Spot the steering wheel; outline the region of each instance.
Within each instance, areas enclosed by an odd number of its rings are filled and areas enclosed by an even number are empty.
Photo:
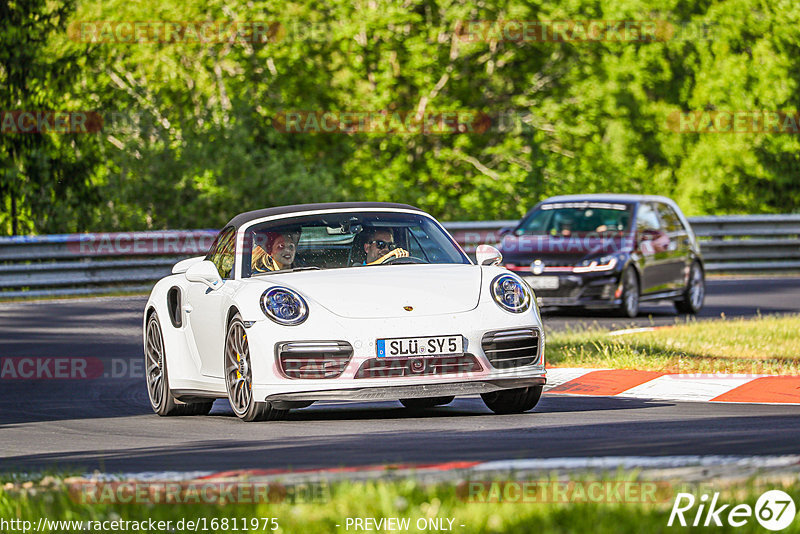
[[[403,256],[399,257],[392,257],[381,263],[382,264],[389,264],[396,263],[400,264],[404,263],[415,264],[425,264],[430,263],[418,257],[410,256]]]

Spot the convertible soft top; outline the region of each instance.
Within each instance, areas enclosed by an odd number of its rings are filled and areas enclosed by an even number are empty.
[[[249,222],[261,218],[286,214],[290,214],[332,209],[351,209],[356,210],[368,208],[389,208],[413,210],[423,212],[420,209],[410,205],[398,203],[376,202],[340,202],[336,203],[323,203],[280,206],[251,211],[239,214],[229,221],[224,227],[234,226],[237,229]]]

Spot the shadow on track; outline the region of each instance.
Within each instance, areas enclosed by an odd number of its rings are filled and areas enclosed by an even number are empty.
[[[289,438],[282,436],[260,439],[215,439],[184,441],[158,446],[120,447],[110,450],[94,448],[73,452],[24,454],[3,458],[0,462],[0,470],[59,469],[85,471],[97,469],[107,472],[226,470],[259,468],[296,469],[369,465],[387,463],[430,463],[454,461],[479,461],[520,458],[573,457],[593,456],[722,455],[783,454],[796,451],[794,444],[800,435],[800,420],[796,414],[710,417],[653,421],[638,419],[598,424],[589,419],[556,424],[545,413],[522,416],[528,424],[500,431],[496,429],[422,430],[411,428],[389,431],[372,431],[368,428],[339,435],[296,435]],[[295,425],[290,421],[262,423],[275,435]]]

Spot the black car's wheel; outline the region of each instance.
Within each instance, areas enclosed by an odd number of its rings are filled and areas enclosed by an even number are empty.
[[[533,387],[504,390],[481,394],[482,399],[488,408],[497,414],[512,414],[525,412],[534,408],[541,397],[543,386],[531,386]]]
[[[638,277],[635,270],[629,266],[623,271],[621,279],[622,286],[621,303],[618,310],[620,314],[625,317],[633,318],[637,316],[639,311],[639,305],[640,291]]]
[[[705,283],[703,270],[699,263],[695,261],[692,265],[690,269],[688,284],[681,299],[675,302],[675,307],[679,313],[695,314],[701,310],[704,304],[705,290]]]
[[[251,422],[256,421],[277,420],[283,418],[289,410],[277,410],[270,402],[254,400],[252,389],[252,373],[248,342],[244,324],[239,314],[235,315],[228,328],[225,344],[225,374],[226,388],[231,407],[236,415],[244,421]]]
[[[441,397],[420,398],[400,399],[401,404],[407,408],[414,410],[421,410],[449,404],[454,400],[455,396],[439,396]]]
[[[161,416],[202,415],[208,414],[214,401],[207,401],[187,403],[177,400],[173,395],[170,389],[166,361],[166,352],[159,320],[157,314],[153,312],[148,319],[146,327],[145,346],[145,362],[147,389],[151,407],[155,413]]]

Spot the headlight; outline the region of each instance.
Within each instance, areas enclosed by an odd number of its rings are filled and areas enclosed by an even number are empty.
[[[494,278],[491,284],[491,288],[492,296],[499,306],[508,311],[515,313],[520,313],[525,311],[529,308],[531,300],[530,290],[526,284],[510,274],[502,274]]]
[[[305,321],[308,316],[308,307],[304,299],[296,292],[284,287],[272,287],[264,292],[261,297],[261,306],[262,310],[267,316],[278,324],[287,325],[298,325]]]
[[[598,258],[584,260],[572,269],[574,273],[578,273],[599,272],[612,270],[617,264],[617,257],[614,255],[609,255]]]

